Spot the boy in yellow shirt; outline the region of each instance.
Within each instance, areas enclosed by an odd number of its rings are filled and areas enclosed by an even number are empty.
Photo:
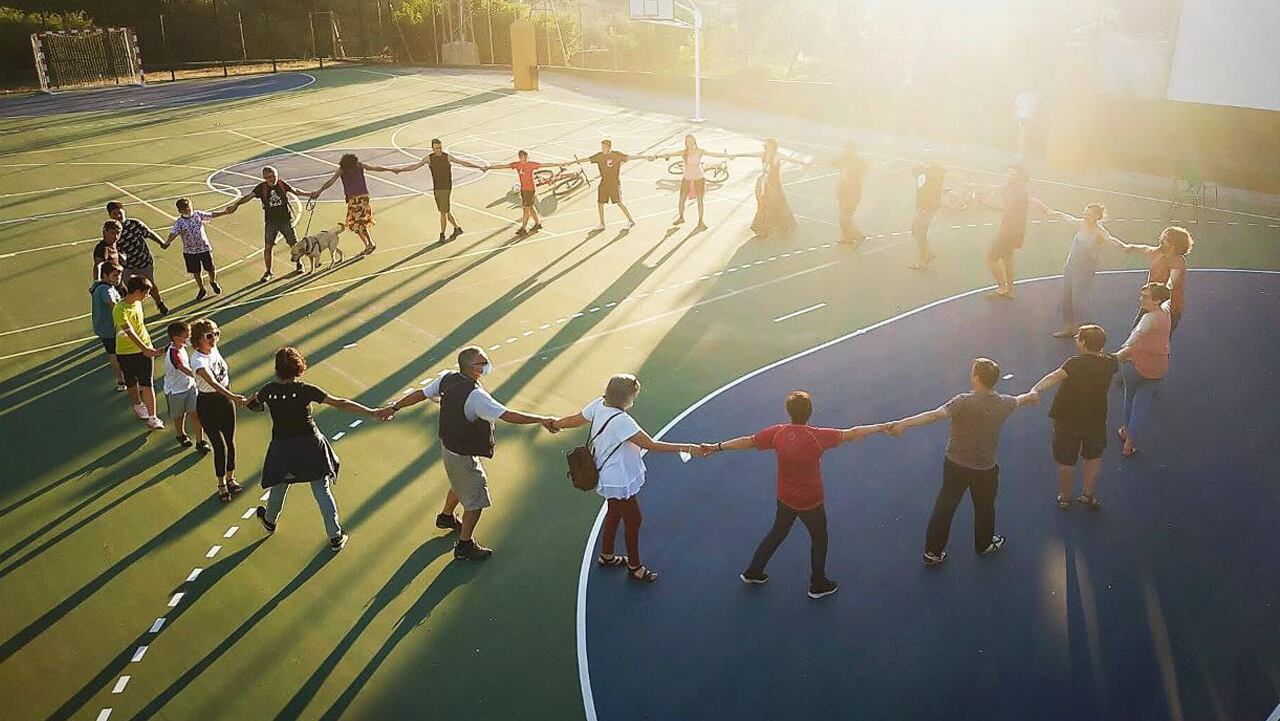
[[[149,294],[153,285],[150,279],[144,276],[133,276],[126,283],[126,294],[112,309],[113,324],[116,330],[116,344],[117,360],[136,415],[152,429],[164,429],[164,423],[156,416],[156,400],[152,383],[152,359],[163,352],[153,347],[145,325],[142,302]]]

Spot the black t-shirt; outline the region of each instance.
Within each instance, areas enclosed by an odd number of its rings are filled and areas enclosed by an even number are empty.
[[[620,183],[620,175],[621,165],[628,160],[628,156],[618,151],[609,151],[608,153],[599,152],[589,157],[589,161],[597,165],[600,176],[601,185],[616,186]]]
[[[1003,213],[999,232],[1000,236],[1022,238],[1025,234],[1028,213],[1029,191],[1026,181],[1009,181],[1004,187],[1003,204]]]
[[[916,180],[916,205],[918,209],[929,210],[937,210],[941,205],[942,185],[945,174],[945,168],[935,164],[915,166],[914,173]]]
[[[268,221],[289,222],[291,218],[291,210],[287,197],[287,192],[296,192],[288,183],[282,180],[278,180],[274,186],[270,186],[265,182],[260,183],[253,189],[253,196],[261,200],[264,212],[264,218]]]
[[[1088,424],[1106,423],[1108,409],[1108,392],[1114,375],[1119,369],[1119,362],[1112,354],[1104,353],[1100,355],[1088,354],[1076,355],[1066,361],[1062,367],[1067,375],[1056,395],[1049,413],[1050,418],[1063,421]]]
[[[146,241],[152,232],[146,224],[136,219],[128,218],[123,223],[122,231],[117,244],[125,257],[123,266],[130,269],[141,269],[153,264],[153,258]]]
[[[315,386],[298,381],[288,383],[272,382],[265,385],[256,393],[258,400],[266,404],[270,411],[273,422],[272,437],[306,436],[314,434],[316,430],[310,407],[311,403],[323,402],[327,395],[325,391]]]
[[[438,155],[434,153],[428,155],[428,163],[432,178],[434,190],[448,190],[452,188],[452,179],[451,162],[447,153],[442,152]]]

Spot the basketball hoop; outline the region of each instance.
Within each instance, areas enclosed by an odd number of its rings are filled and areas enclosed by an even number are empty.
[[[697,123],[705,122],[701,112],[701,67],[702,13],[694,0],[630,0],[630,19],[651,24],[670,26],[692,30],[694,35],[694,114],[690,121]],[[677,8],[691,15],[691,20],[677,19],[676,12]]]

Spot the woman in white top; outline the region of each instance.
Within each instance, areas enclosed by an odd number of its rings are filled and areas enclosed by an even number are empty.
[[[197,391],[196,414],[212,447],[216,474],[218,481],[217,493],[220,501],[227,502],[243,488],[234,478],[236,463],[235,432],[236,420],[236,405],[246,404],[246,398],[229,390],[229,367],[217,347],[221,331],[211,319],[203,318],[192,323],[191,335],[194,352],[191,357]]]
[[[595,399],[579,413],[552,421],[552,429],[576,428],[591,423],[590,445],[599,469],[597,492],[606,499],[607,510],[602,529],[601,551],[596,562],[603,567],[616,567],[627,564],[630,579],[642,582],[655,582],[659,576],[640,563],[639,530],[642,517],[637,495],[645,482],[646,470],[641,451],[705,455],[698,445],[669,443],[652,439],[628,413],[640,391],[640,383],[633,374],[617,374],[609,380],[603,397]],[[624,535],[628,556],[614,555],[615,537],[620,523],[625,525]]]
[[[687,201],[691,197],[696,199],[698,210],[698,224],[695,230],[705,230],[704,213],[705,179],[703,175],[702,160],[704,156],[723,158],[735,157],[727,154],[701,150],[693,134],[687,134],[684,140],[684,149],[679,153],[683,162],[683,169],[678,200],[678,214],[672,225],[684,223],[684,211]],[[675,153],[668,154],[655,154],[668,158]]]
[[[1114,237],[1100,222],[1107,216],[1105,206],[1100,203],[1091,203],[1085,206],[1082,219],[1064,212],[1046,209],[1047,216],[1077,226],[1063,272],[1062,297],[1063,329],[1052,335],[1058,338],[1074,338],[1082,322],[1092,322],[1097,319],[1089,317],[1088,299],[1091,293],[1101,251],[1105,244],[1109,243],[1120,249],[1128,250],[1129,246]]]

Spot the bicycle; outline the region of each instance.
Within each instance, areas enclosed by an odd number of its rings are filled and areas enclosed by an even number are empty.
[[[722,184],[728,181],[730,176],[729,171],[729,158],[725,158],[711,165],[703,164],[704,179],[711,184]],[[668,167],[668,172],[673,175],[683,176],[684,170],[684,161],[681,159],[670,163]],[[665,156],[668,159],[672,156]]]
[[[533,174],[535,186],[550,186],[550,192],[557,197],[564,197],[585,186],[590,187],[590,180],[585,171],[580,166],[574,171],[567,171],[563,165],[554,171],[548,168],[536,170]]]
[[[989,209],[1003,210],[1003,200],[998,186],[978,186],[963,177],[948,177],[942,189],[941,203],[943,207],[955,210],[965,210],[977,204]]]

